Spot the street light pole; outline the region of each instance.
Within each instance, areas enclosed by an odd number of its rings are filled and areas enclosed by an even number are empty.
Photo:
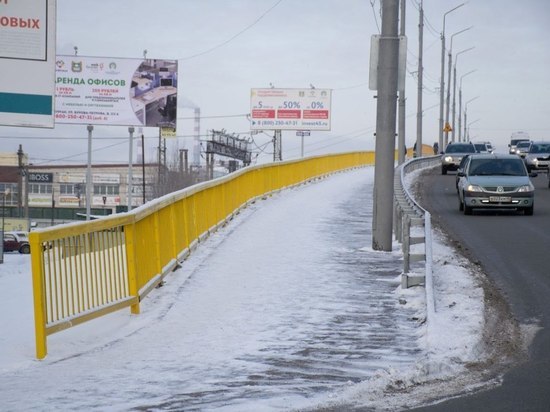
[[[470,141],[470,129],[471,125],[479,121],[480,120],[479,118],[469,123],[467,127],[467,141]]]
[[[455,36],[464,32],[472,28],[473,26],[467,28],[457,32],[451,35],[450,47],[449,46],[448,59],[449,60],[448,67],[448,82],[447,89],[446,106],[445,129],[445,147],[448,143],[448,137],[450,122],[449,124],[450,106],[450,96],[451,78],[452,56],[452,48],[453,40]]]
[[[471,50],[475,48],[476,47],[472,47],[463,50],[455,54],[455,62],[453,68],[453,90],[452,113],[452,124],[451,122],[452,130],[451,139],[453,143],[455,140],[455,114],[456,92],[456,68],[458,60],[459,55]]]
[[[460,77],[459,88],[459,103],[458,124],[458,138],[459,142],[462,141],[461,135],[462,137],[461,129],[462,125],[461,121],[462,115],[462,79],[468,75],[476,71],[476,69],[473,70],[465,74]]]
[[[480,97],[478,96],[475,97],[469,100],[465,103],[464,118],[464,141],[469,141],[467,134],[467,107],[469,103]]]
[[[418,68],[418,72],[417,105],[417,124],[416,145],[417,151],[416,156],[418,157],[422,156],[422,125],[422,114],[423,84],[423,32],[424,22],[423,2],[424,1],[420,0],[419,9],[419,47]]]
[[[2,193],[3,200],[2,201],[2,241],[3,241],[5,226],[5,198],[7,193],[9,193],[9,189],[5,189]],[[0,249],[0,263],[4,263],[4,256],[3,243]]]
[[[5,227],[5,213],[6,195],[9,195],[10,193],[10,189],[8,188],[9,189],[5,189],[3,193],[2,210],[2,238],[3,238]]]
[[[444,78],[445,56],[445,24],[446,16],[453,11],[465,5],[467,3],[463,3],[444,13],[443,20],[443,25],[441,35],[441,65],[440,88],[440,102],[439,125],[439,146],[440,150],[444,150],[443,141],[443,132],[444,126],[443,122],[444,110],[444,93],[445,87]]]

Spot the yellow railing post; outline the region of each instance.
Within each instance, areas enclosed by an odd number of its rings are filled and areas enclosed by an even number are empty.
[[[33,283],[33,290],[35,329],[36,355],[37,359],[42,359],[46,357],[47,353],[47,345],[46,324],[47,320],[44,284],[44,274],[42,262],[43,256],[40,243],[38,240],[38,235],[34,233],[31,233],[29,239],[32,251],[35,251],[31,255],[31,259]]]
[[[124,230],[126,246],[127,271],[128,281],[128,291],[130,296],[139,297],[139,292],[137,276],[136,251],[135,230],[135,221],[129,224],[124,226]],[[140,304],[138,298],[137,303],[131,305],[131,314],[140,314]]]

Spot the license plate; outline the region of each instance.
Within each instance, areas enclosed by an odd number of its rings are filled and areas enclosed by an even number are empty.
[[[511,202],[511,197],[507,196],[490,196],[489,199],[490,202],[494,202],[501,203]]]

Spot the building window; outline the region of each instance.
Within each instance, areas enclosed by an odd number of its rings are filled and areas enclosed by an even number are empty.
[[[53,185],[49,184],[31,183],[33,184],[29,184],[29,193],[34,194],[51,194],[52,192],[52,186]]]
[[[95,184],[94,187],[94,195],[119,195],[119,185],[105,184]]]
[[[18,187],[17,183],[0,183],[0,192],[4,197],[2,201],[6,206],[12,206],[17,205],[18,197]]]
[[[60,184],[60,194],[67,195],[71,195],[75,193],[74,186],[75,185],[69,184]]]

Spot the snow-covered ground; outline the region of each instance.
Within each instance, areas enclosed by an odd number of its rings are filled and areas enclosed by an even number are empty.
[[[48,337],[48,357],[42,361],[35,361],[31,273],[29,256],[7,253],[0,269],[0,396],[3,411],[48,410],[178,410],[269,411],[362,406],[388,410],[410,406],[434,395],[434,388],[421,392],[422,385],[459,375],[468,376],[465,365],[485,357],[481,334],[484,327],[483,292],[476,275],[437,232],[434,253],[436,316],[426,323],[425,290],[421,287],[401,289],[402,256],[397,242],[391,252],[378,252],[371,249],[373,167],[331,176],[324,180],[285,191],[250,206],[198,248],[179,270],[168,277],[165,286],[154,291],[141,303],[142,314],[135,316],[124,310]]]

